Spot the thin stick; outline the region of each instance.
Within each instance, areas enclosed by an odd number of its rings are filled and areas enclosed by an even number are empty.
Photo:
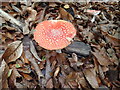
[[[26,22],[27,23],[23,23],[19,21],[7,13],[1,9],[0,8],[0,13],[2,16],[3,17],[8,20],[12,23],[14,23],[20,27],[20,29],[21,27],[24,35],[29,33],[29,30],[28,25],[30,25]]]
[[[0,8],[0,13],[2,16],[3,17],[8,20],[12,23],[14,23],[19,26],[21,27],[22,25],[22,23],[17,20],[13,17],[1,9]]]

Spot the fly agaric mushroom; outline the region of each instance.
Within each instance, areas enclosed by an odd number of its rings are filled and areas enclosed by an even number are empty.
[[[34,38],[36,42],[38,42],[39,45],[44,48],[50,50],[55,50],[64,48],[70,44],[72,42],[70,42],[72,39],[76,34],[76,30],[72,23],[69,22],[64,20],[47,20],[45,21],[44,21],[38,24],[35,29],[36,31],[34,33]]]

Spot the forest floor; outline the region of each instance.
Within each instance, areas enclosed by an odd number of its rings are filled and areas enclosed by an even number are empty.
[[[28,0],[28,2],[1,2],[0,9],[0,89],[9,88],[9,89],[18,88],[34,89],[47,88],[71,88],[69,89],[78,88],[87,90],[92,89],[100,89],[102,88],[107,90],[111,89],[112,90],[120,88],[120,36],[119,38],[120,30],[120,2],[116,1],[106,2],[62,2],[61,0],[57,0],[57,2],[29,2],[32,0]],[[61,49],[61,53],[55,50],[47,50],[39,46],[37,42],[34,39],[33,32],[37,24],[43,21],[48,20],[59,20],[59,19],[68,21],[72,23],[75,27],[77,31],[77,33],[72,42],[68,47]]]

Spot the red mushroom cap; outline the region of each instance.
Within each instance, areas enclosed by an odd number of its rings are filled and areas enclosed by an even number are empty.
[[[50,50],[55,50],[64,48],[70,44],[71,42],[69,41],[73,39],[72,38],[76,35],[76,30],[72,23],[68,22],[69,21],[59,20],[46,20],[48,21],[44,21],[38,24],[35,29],[36,31],[34,33],[34,38],[39,45],[44,48]]]

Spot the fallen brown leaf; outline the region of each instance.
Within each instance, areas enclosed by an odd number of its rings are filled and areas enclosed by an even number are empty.
[[[97,79],[93,72],[89,69],[85,69],[87,70],[84,70],[84,74],[86,78],[90,85],[94,88],[98,88],[99,87]]]
[[[46,69],[45,78],[47,80],[51,78],[50,72],[51,73],[52,72],[51,65],[50,61],[49,60],[48,58],[46,61],[46,67],[45,71]]]
[[[102,31],[102,33],[108,41],[109,42],[113,44],[111,45],[118,47],[116,46],[120,46],[120,39],[114,37],[106,32]]]
[[[29,14],[29,16],[27,18],[27,22],[34,21],[36,17],[37,13],[38,12],[31,7],[28,7],[25,12],[28,12]]]
[[[23,49],[23,45],[21,41],[15,41],[11,43],[10,43],[4,53],[2,57],[7,63],[9,63],[15,61],[22,55]]]
[[[73,16],[64,9],[65,8],[60,7],[59,9],[60,13],[62,19],[68,20],[72,20],[70,21],[74,20]]]
[[[33,42],[31,40],[30,42],[30,50],[33,55],[37,60],[41,61],[41,60],[38,55],[34,46]]]
[[[28,74],[32,71],[30,69],[23,67],[21,68],[17,68],[18,71],[24,73]]]
[[[28,49],[26,52],[25,50],[25,55],[28,60],[30,61],[34,68],[38,76],[39,81],[42,76],[43,78],[43,75],[35,59],[32,55]]]
[[[50,78],[46,84],[46,88],[53,88],[53,82],[52,77],[51,80]]]
[[[22,78],[22,77],[19,73],[15,67],[12,67],[12,72],[8,80],[10,81],[8,82],[10,87],[13,88],[17,87],[16,86],[17,81],[16,83],[17,79],[18,78]]]
[[[43,21],[46,9],[45,7],[44,9],[37,13],[35,21],[37,22],[35,23],[39,23]]]
[[[70,74],[66,76],[66,82],[73,81],[77,79],[77,72],[70,72]]]
[[[25,57],[25,53],[23,52],[20,58],[23,62],[29,64],[29,62],[27,58]]]
[[[60,67],[58,66],[55,71],[54,73],[54,77],[58,76],[58,75],[60,71]]]
[[[92,53],[97,59],[100,64],[106,66],[110,65],[112,63],[109,58],[109,56],[108,58],[106,54],[103,50],[99,50],[95,49],[95,52],[92,52]]]
[[[72,58],[69,58],[70,66],[72,67],[76,70],[77,70],[78,60],[78,58],[76,54],[74,52],[72,55]]]
[[[20,73],[25,79],[29,81],[33,79],[30,75],[24,73]]]
[[[24,49],[25,57],[27,58],[34,68],[38,76],[39,81],[42,76],[43,78],[43,75],[35,59],[30,51],[30,41],[31,41],[29,37],[24,37],[23,43],[24,45]]]
[[[0,65],[0,90],[5,89],[3,88],[8,88],[8,79],[7,81],[9,68],[8,66],[4,60],[3,59]]]

